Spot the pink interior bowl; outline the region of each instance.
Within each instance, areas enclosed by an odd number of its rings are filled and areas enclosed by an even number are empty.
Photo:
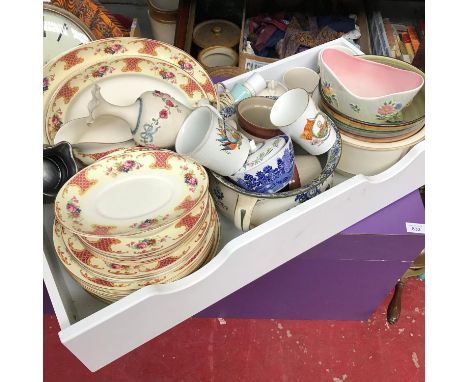
[[[381,123],[398,122],[402,117],[401,112],[412,100],[424,84],[424,79],[420,74],[379,63],[366,60],[348,54],[340,50],[332,48],[327,48],[322,51],[319,64],[320,68],[321,86],[326,102],[348,116],[363,121],[375,123]]]

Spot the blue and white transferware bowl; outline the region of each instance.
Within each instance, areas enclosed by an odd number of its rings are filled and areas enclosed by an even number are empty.
[[[282,134],[258,144],[256,150],[250,153],[245,163],[242,168],[230,177],[235,183],[244,189],[249,191],[261,193],[275,193],[287,186],[293,176],[294,168],[294,153],[291,139],[288,135]]]

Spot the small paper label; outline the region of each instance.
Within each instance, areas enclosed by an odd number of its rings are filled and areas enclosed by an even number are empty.
[[[412,233],[425,234],[425,224],[414,223],[410,223],[406,222],[406,228],[408,233]]]
[[[250,59],[246,59],[245,64],[245,70],[248,71],[250,71],[259,68],[268,64],[268,62],[262,62]]]

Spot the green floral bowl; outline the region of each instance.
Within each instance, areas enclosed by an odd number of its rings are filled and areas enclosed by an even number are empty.
[[[385,62],[378,62],[374,60],[363,59],[363,56],[356,57],[337,49],[331,48],[326,48],[321,52],[319,61],[322,95],[326,102],[335,109],[346,116],[361,121],[374,124],[392,124],[402,122],[404,109],[408,106],[424,85],[424,76],[413,70],[409,70],[393,65],[388,65],[389,61]]]
[[[425,87],[423,86],[413,100],[402,112],[402,120],[399,122],[376,124],[362,121],[345,115],[326,102],[321,88],[320,91],[320,107],[336,124],[341,131],[357,138],[375,142],[388,142],[397,141],[417,132],[425,125]],[[424,77],[424,73],[415,67],[405,62],[387,57],[371,55],[362,55],[361,58],[372,61],[384,63],[388,65],[407,70],[413,71]]]

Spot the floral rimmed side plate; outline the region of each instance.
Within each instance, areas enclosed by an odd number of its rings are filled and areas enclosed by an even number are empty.
[[[120,235],[129,236],[162,228],[189,213],[205,195],[208,184],[207,173],[203,167],[192,161],[170,151],[132,151],[105,158],[81,170],[64,185],[57,196],[55,204],[55,215],[61,224],[78,235],[90,235],[114,237]]]
[[[178,67],[193,78],[205,91],[210,102],[219,108],[218,94],[208,74],[198,62],[185,52],[171,45],[159,41],[142,38],[126,37],[121,38],[113,38],[94,41],[70,50],[63,55],[52,60],[44,67],[43,89],[44,103],[44,108],[47,108],[49,99],[55,92],[57,88],[70,73],[76,73],[82,71],[83,66],[89,66],[99,62],[107,60],[111,57],[112,59],[127,57],[152,58],[156,57],[160,60]]]
[[[186,268],[181,267],[180,272],[164,278],[157,278],[149,281],[141,282],[139,286],[133,290],[121,290],[117,291],[115,288],[107,292],[100,289],[93,288],[89,284],[85,284],[82,280],[75,276],[72,272],[68,271],[71,277],[80,284],[82,288],[93,296],[105,302],[110,303],[115,302],[142,287],[153,284],[166,284],[174,282],[187,276],[201,268],[216,256],[219,243],[219,225],[218,230],[208,242],[207,248],[208,254],[204,260],[203,257],[195,255],[192,257],[190,266]],[[94,279],[98,282],[102,282],[107,285],[107,281],[97,278]],[[204,253],[205,249],[199,252]],[[89,274],[85,273],[88,278]]]
[[[53,239],[56,252],[60,260],[73,279],[74,279],[86,290],[94,295],[107,301],[112,302],[124,297],[134,291],[148,285],[173,282],[186,276],[193,272],[215,256],[219,240],[219,221],[215,211],[210,226],[208,234],[204,237],[204,240],[200,240],[201,246],[186,257],[182,265],[173,271],[164,275],[154,277],[152,276],[142,279],[125,279],[105,278],[94,272],[84,268],[78,260],[69,251],[66,246],[62,236],[62,231],[63,227],[56,221],[53,228]]]
[[[209,207],[206,200],[202,199],[197,206],[195,206],[191,212],[179,219],[163,230],[153,235],[136,235],[128,237],[121,236],[115,237],[102,237],[96,238],[79,236],[84,245],[94,252],[110,259],[113,258],[130,263],[152,257],[156,254],[165,254],[183,241],[191,238],[192,233],[196,231],[202,223],[208,217]]]
[[[84,246],[77,236],[62,226],[61,234],[68,252],[75,258],[83,269],[93,272],[106,279],[112,280],[117,279],[141,279],[158,276],[159,277],[176,271],[196,252],[203,246],[203,239],[208,236],[210,229],[211,212],[210,217],[200,228],[200,231],[188,241],[176,247],[172,252],[161,258],[155,258],[148,262],[137,262],[133,264],[123,264],[116,260],[103,259]]]

